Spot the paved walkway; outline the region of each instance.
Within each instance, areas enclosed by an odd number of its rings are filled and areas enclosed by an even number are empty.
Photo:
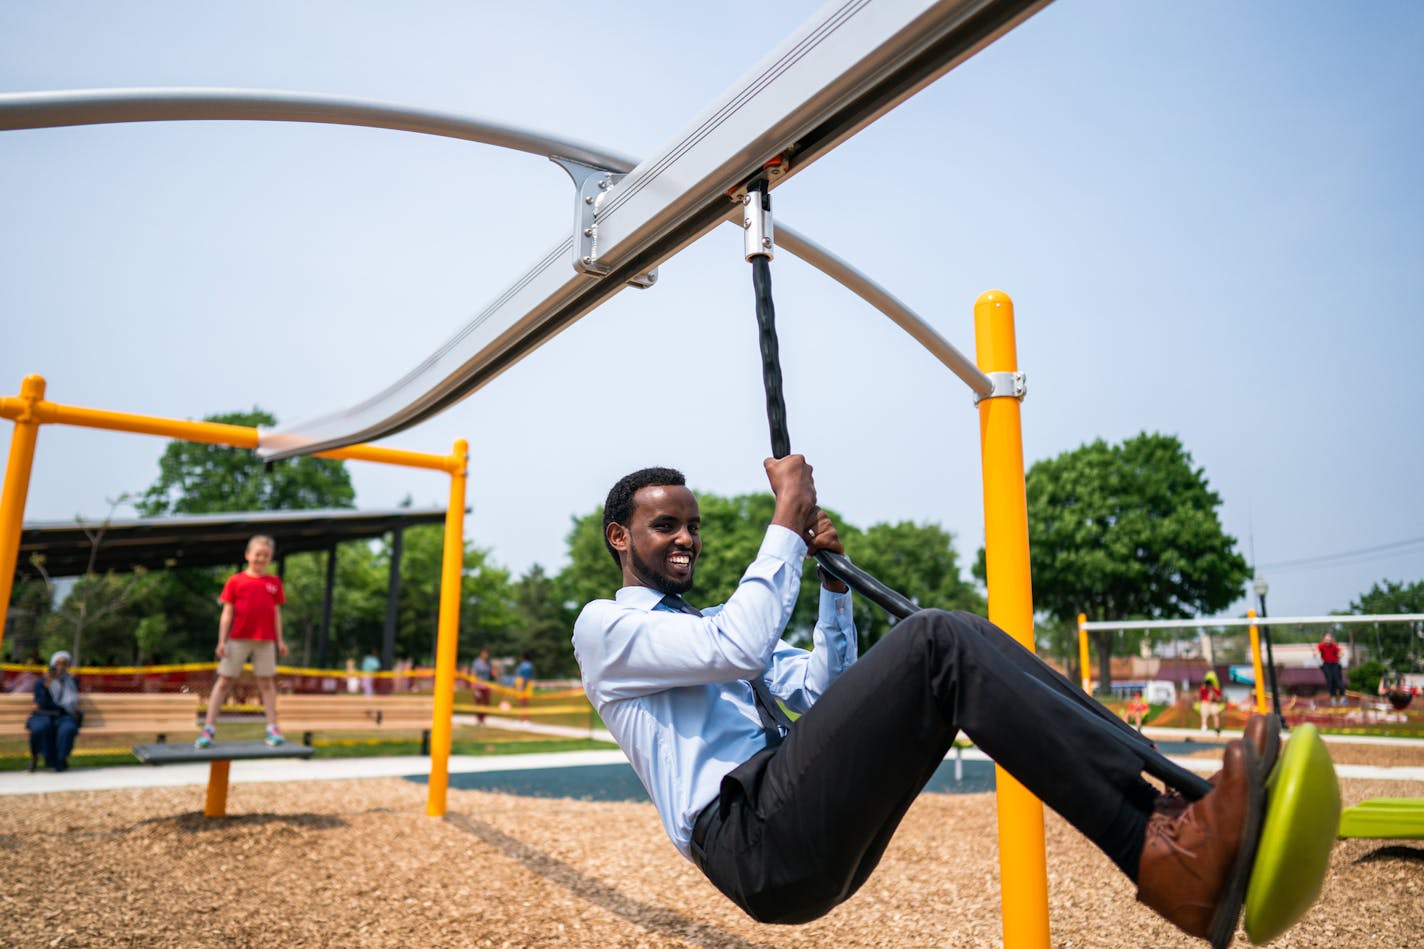
[[[51,772],[0,772],[0,795],[152,787],[207,786],[209,765],[199,763],[161,766],[74,767],[62,774]],[[230,784],[310,780],[343,780],[382,777],[425,777],[430,773],[430,759],[419,756],[397,756],[325,759],[238,761],[231,766]],[[626,758],[618,749],[554,753],[489,756],[450,756],[450,775],[543,770],[626,764]],[[1424,766],[1398,767],[1336,765],[1340,778],[1397,780],[1424,783]],[[1176,746],[1181,742],[1222,740],[1239,736],[1240,732],[1205,736],[1193,729],[1147,729],[1147,735],[1157,741]],[[610,739],[606,732],[524,723],[510,723],[513,730],[571,737]],[[1421,745],[1419,740],[1325,735],[1326,742]],[[1212,773],[1220,766],[1213,758],[1171,757],[1179,764],[1194,771]],[[963,762],[987,762],[987,756],[973,748],[961,751]]]

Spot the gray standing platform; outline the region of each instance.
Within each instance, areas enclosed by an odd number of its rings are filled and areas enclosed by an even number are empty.
[[[187,744],[156,743],[133,746],[132,751],[141,762],[155,766],[169,764],[201,762],[210,762],[209,781],[205,799],[204,814],[208,817],[220,817],[225,815],[230,763],[234,760],[249,760],[283,758],[310,758],[315,751],[312,747],[300,744],[285,744],[273,747],[260,740],[231,742],[217,742],[207,748],[199,749]]]

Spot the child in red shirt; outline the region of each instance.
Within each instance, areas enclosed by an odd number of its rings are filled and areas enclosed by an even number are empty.
[[[282,745],[285,740],[277,725],[275,676],[277,655],[285,656],[289,653],[282,634],[281,605],[286,601],[281,579],[267,573],[276,545],[270,536],[256,535],[248,542],[245,555],[248,568],[227,580],[220,597],[223,607],[219,623],[219,640],[215,652],[220,662],[203,729],[194,746],[200,749],[213,745],[215,723],[224,700],[247,662],[251,662],[262,700],[267,724],[265,741],[270,746]]]

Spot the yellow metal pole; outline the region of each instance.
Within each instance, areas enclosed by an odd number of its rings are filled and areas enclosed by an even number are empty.
[[[428,789],[427,814],[433,817],[443,817],[446,811],[451,743],[455,670],[457,658],[463,565],[463,527],[466,499],[468,444],[463,438],[454,443],[451,470],[451,484],[445,527],[438,626],[434,702],[430,747],[431,767]]]
[[[229,783],[230,761],[226,760],[211,760],[210,765],[210,775],[205,797],[204,812],[205,817],[211,818],[225,816],[225,812]]]
[[[1256,710],[1258,714],[1267,714],[1270,710],[1266,694],[1266,681],[1263,675],[1263,667],[1261,654],[1259,628],[1254,622],[1257,615],[1255,609],[1248,609],[1248,618],[1253,621],[1249,627],[1249,634],[1253,667],[1255,680]]]
[[[3,488],[0,492],[0,647],[3,647],[3,637],[17,562],[23,518],[40,421],[34,409],[43,399],[46,383],[41,375],[29,375],[23,379],[19,397],[5,400],[5,417],[14,419],[14,429],[10,445]]]
[[[986,565],[990,620],[1031,650],[1035,649],[1020,405],[1010,390],[979,401],[985,515]],[[1004,947],[1050,947],[1043,805],[1004,770],[996,767],[1003,932]],[[976,352],[979,369],[987,374],[1017,372],[1017,361],[1012,300],[1001,291],[987,291],[975,303]]]
[[[1080,613],[1078,617],[1078,631],[1081,678],[1082,687],[1085,693],[1091,694],[1091,677],[1089,647],[1086,625],[1087,619],[1086,614]]]

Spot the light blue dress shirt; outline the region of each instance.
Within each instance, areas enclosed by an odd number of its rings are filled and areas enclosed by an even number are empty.
[[[658,608],[664,594],[643,586],[623,587],[613,600],[595,600],[584,607],[574,627],[573,642],[586,694],[633,765],[655,805],[670,838],[685,857],[690,855],[691,828],[699,812],[719,794],[721,777],[767,746],[748,678],[760,676],[773,694],[794,712],[804,712],[858,656],[850,593],[836,594],[822,588],[811,652],[778,639],[793,614],[807,546],[792,530],[770,524],[758,554],[725,604],[705,609],[701,617]]]

